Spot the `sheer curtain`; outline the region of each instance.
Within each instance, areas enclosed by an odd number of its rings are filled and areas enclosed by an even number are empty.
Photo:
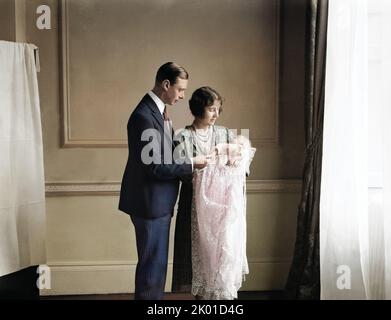
[[[371,288],[371,298],[384,299],[391,299],[391,179],[391,109],[390,105],[391,97],[391,92],[389,87],[391,70],[391,2],[386,0],[369,1],[370,44],[369,48],[370,56],[369,64],[370,68],[370,103],[369,107],[370,113],[370,146],[373,145],[369,158],[370,180],[369,198],[370,204],[369,215],[374,221],[373,233],[374,233],[372,262],[374,266],[372,270],[373,278]]]
[[[29,266],[45,263],[46,252],[45,243],[46,228],[45,219],[45,200],[42,135],[35,54],[36,46],[28,44],[0,41],[0,276],[14,272]]]
[[[329,0],[329,9],[325,96],[323,153],[321,194],[320,205],[320,247],[321,299],[366,299],[366,276],[368,269],[368,180],[367,172],[368,164],[368,126],[367,122],[368,112],[368,74],[367,35],[368,21],[366,0]]]
[[[390,33],[390,4],[383,0],[329,0],[329,25],[326,70],[326,79],[322,183],[320,206],[320,252],[321,274],[321,299],[382,299],[391,297],[391,219],[389,215],[391,207],[391,131],[388,122],[391,118],[389,103],[391,96],[387,85],[390,72],[390,42],[387,38]]]

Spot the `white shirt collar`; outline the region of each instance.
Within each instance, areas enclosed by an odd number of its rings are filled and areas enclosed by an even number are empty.
[[[163,115],[164,109],[165,109],[165,105],[161,99],[151,90],[151,91],[148,92],[148,93],[153,100],[156,104],[161,114]]]

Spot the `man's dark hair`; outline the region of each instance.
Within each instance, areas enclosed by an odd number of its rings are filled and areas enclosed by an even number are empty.
[[[194,91],[191,98],[189,102],[190,110],[194,117],[203,118],[206,107],[212,106],[216,100],[220,101],[221,106],[218,113],[222,113],[222,107],[223,99],[219,93],[215,90],[210,87],[205,86],[198,89]]]
[[[171,85],[174,85],[176,82],[178,77],[187,80],[189,77],[188,72],[182,67],[173,62],[167,62],[160,67],[157,72],[155,82],[158,84],[162,83],[165,80],[169,80]]]

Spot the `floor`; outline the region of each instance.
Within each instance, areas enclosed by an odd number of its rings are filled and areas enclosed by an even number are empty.
[[[39,296],[39,291],[36,285],[37,278],[36,267],[30,267],[6,276],[0,277],[0,300],[134,300],[134,294],[115,294],[93,295],[72,295],[50,296]],[[283,291],[239,291],[238,296],[238,300],[283,300],[284,298]],[[163,300],[195,300],[193,296],[189,293],[166,293]]]

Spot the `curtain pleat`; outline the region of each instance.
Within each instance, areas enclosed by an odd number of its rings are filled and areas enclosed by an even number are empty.
[[[305,82],[306,80],[305,93],[306,100],[305,107],[305,139],[306,145],[305,160],[303,172],[303,180],[302,195],[298,210],[296,240],[293,258],[285,289],[287,299],[320,299],[320,293],[319,233],[319,212],[322,158],[322,150],[323,128],[325,81],[326,49],[327,32],[328,0],[309,0],[307,4],[306,45]]]

